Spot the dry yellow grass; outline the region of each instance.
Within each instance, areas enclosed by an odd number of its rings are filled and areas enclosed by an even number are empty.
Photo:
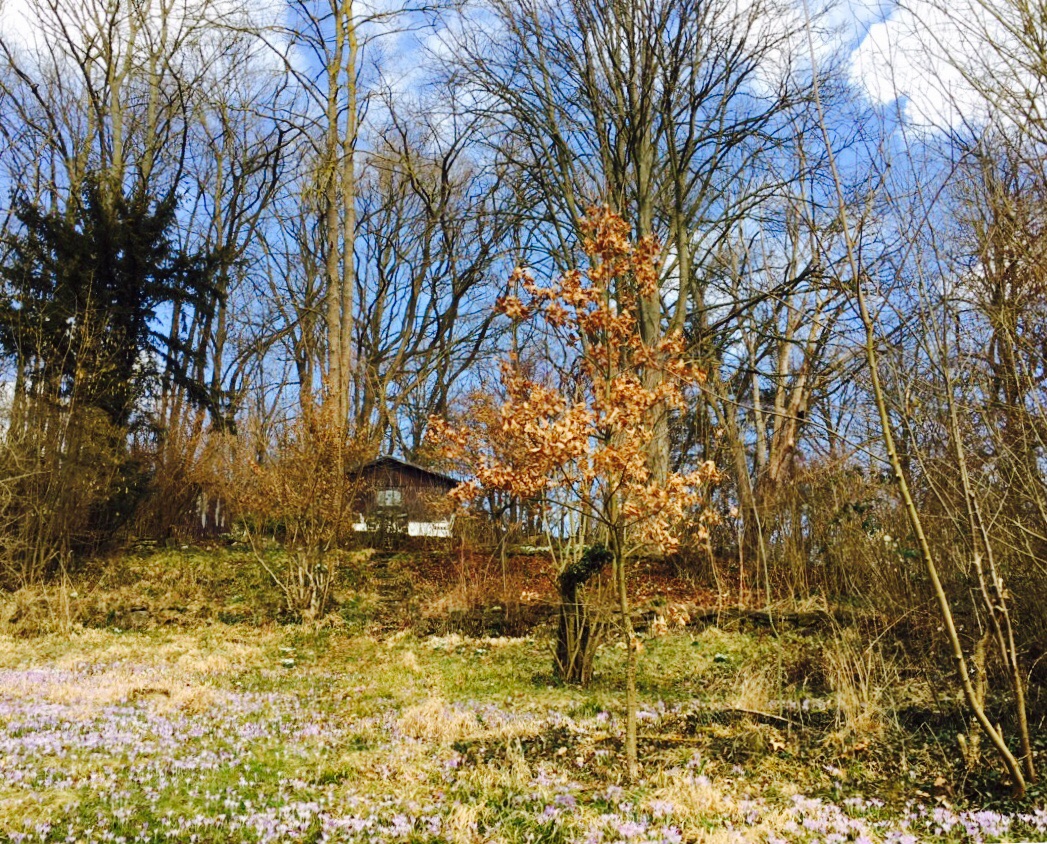
[[[213,679],[261,662],[268,636],[261,634],[250,643],[233,638],[212,636],[207,629],[194,632],[177,632],[162,637],[131,634],[117,637],[107,631],[81,630],[71,637],[48,636],[29,641],[0,635],[0,668],[41,667],[41,672],[10,677],[2,693],[9,698],[33,698],[67,707],[71,718],[88,721],[110,706],[131,702],[165,711],[177,709],[196,715],[220,706],[227,694],[213,688]],[[84,668],[92,669],[85,678]]]
[[[109,664],[133,660],[136,665],[157,666],[178,663],[184,670],[200,673],[220,673],[249,665],[257,661],[265,648],[282,637],[279,631],[263,628],[250,631],[250,638],[233,635],[227,630],[203,627],[192,631],[178,631],[160,634],[129,634],[115,636],[109,631],[82,628],[70,636],[50,635],[27,640],[9,635],[0,635],[0,667],[17,667],[45,662],[58,668],[71,668],[87,664]]]
[[[422,669],[417,656],[413,650],[405,650],[401,656],[401,663],[405,669],[413,673],[421,673]]]
[[[404,709],[398,720],[398,726],[405,735],[413,739],[445,746],[462,741],[492,741],[505,744],[511,755],[514,742],[535,736],[542,726],[538,717],[520,717],[505,723],[485,725],[480,722],[475,713],[467,709],[455,707],[440,696],[430,696],[420,703]],[[510,754],[510,767],[514,761]]]
[[[450,810],[445,827],[446,833],[454,844],[470,844],[483,840],[478,830],[478,823],[480,815],[480,807],[475,804],[457,804]]]
[[[440,697],[431,697],[420,703],[405,709],[398,720],[398,725],[405,735],[419,740],[447,744],[468,739],[477,736],[481,731],[481,727],[474,713],[454,708]]]
[[[661,773],[654,779],[658,784],[648,801],[648,805],[661,801],[671,803],[674,808],[674,815],[682,819],[688,819],[695,822],[713,816],[728,814],[737,809],[736,802],[710,781],[703,780],[699,782],[691,778],[672,777]]]
[[[894,708],[892,699],[901,682],[897,666],[884,655],[876,640],[869,643],[862,641],[857,630],[850,628],[838,632],[823,651],[824,669],[827,683],[834,694],[841,721],[836,739],[844,742],[851,737],[860,737],[864,740],[878,740],[890,725]]]
[[[755,666],[748,666],[746,670],[740,675],[737,683],[733,688],[726,702],[727,706],[755,712],[768,712],[774,708],[771,702],[780,698],[781,694],[776,678],[772,676],[773,669]]]
[[[745,829],[745,840],[764,841],[779,838],[788,819],[787,813],[761,806],[759,821],[754,822],[748,814],[753,808],[749,800],[739,797],[737,790],[704,777],[674,777],[661,771],[651,779],[656,786],[647,801],[647,809],[653,814],[659,803],[672,805],[672,818],[678,823],[685,840],[707,844],[735,843],[739,841],[739,829]],[[781,783],[779,790],[785,798],[797,793],[798,789],[788,783]],[[729,821],[728,825],[709,828],[710,818]]]

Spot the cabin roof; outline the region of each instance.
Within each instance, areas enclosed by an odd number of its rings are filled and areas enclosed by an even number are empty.
[[[411,472],[423,477],[434,484],[450,488],[458,485],[460,481],[453,477],[432,470],[414,463],[388,455],[384,455],[361,465],[354,474],[368,474],[385,469],[391,469]]]

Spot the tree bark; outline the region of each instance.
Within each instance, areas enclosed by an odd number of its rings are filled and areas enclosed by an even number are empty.
[[[560,604],[556,656],[556,672],[564,682],[575,683],[587,688],[591,681],[593,656],[599,635],[580,591],[582,587],[600,572],[613,557],[602,545],[588,547],[581,559],[565,568],[559,576]]]

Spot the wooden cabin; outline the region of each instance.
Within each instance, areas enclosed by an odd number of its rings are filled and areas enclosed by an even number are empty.
[[[356,500],[357,520],[354,525],[355,531],[405,535],[414,537],[451,538],[453,525],[453,508],[446,494],[460,483],[453,478],[391,456],[382,456],[360,467],[353,474],[359,485]]]

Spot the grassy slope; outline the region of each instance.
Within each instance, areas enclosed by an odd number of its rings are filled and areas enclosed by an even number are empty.
[[[0,638],[0,840],[61,841],[574,841],[786,840],[790,841],[1047,839],[1047,814],[1026,805],[1005,813],[964,811],[950,805],[951,774],[934,752],[914,745],[879,715],[885,688],[863,692],[852,683],[850,710],[812,730],[738,711],[791,711],[772,696],[793,697],[797,719],[805,718],[801,700],[814,663],[824,673],[832,665],[805,641],[709,630],[673,633],[647,641],[641,668],[643,781],[622,784],[617,756],[622,729],[616,681],[620,651],[608,646],[598,658],[599,682],[587,692],[551,682],[549,643],[540,639],[486,640],[398,635],[382,640],[340,631],[215,625],[180,631],[122,632],[86,630],[69,637]]]

